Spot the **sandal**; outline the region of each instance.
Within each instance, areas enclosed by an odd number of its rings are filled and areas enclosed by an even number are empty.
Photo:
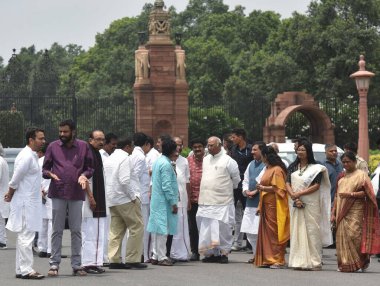
[[[48,277],[57,277],[58,275],[58,268],[53,266],[49,269],[48,273]]]
[[[173,265],[172,261],[168,259],[164,259],[164,260],[158,262],[158,265],[161,266],[173,266]]]
[[[32,272],[26,275],[24,275],[20,278],[24,279],[28,279],[39,280],[44,278],[44,275],[41,274],[37,272]]]
[[[249,264],[253,264],[255,262],[255,258],[252,258],[248,260],[247,263]]]
[[[75,276],[87,276],[87,273],[84,268],[80,268],[76,269],[73,269],[73,271],[72,275]]]
[[[269,267],[271,269],[284,269],[287,267],[284,265],[278,264],[274,264]]]

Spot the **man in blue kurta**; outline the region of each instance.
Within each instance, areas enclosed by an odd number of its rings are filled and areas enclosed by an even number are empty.
[[[259,203],[260,194],[256,188],[261,173],[265,166],[265,165],[262,161],[262,156],[261,152],[266,146],[264,142],[258,141],[253,144],[252,150],[251,155],[252,153],[254,159],[248,166],[246,170],[244,175],[244,179],[242,184],[243,188],[243,195],[247,197],[246,206],[242,220],[241,231],[246,233],[247,239],[252,246],[253,255],[253,259],[249,259],[248,263],[253,263],[256,251],[256,245],[257,239],[258,229],[260,218],[257,214],[257,210]]]
[[[153,254],[152,256],[151,263],[163,266],[171,266],[172,264],[171,260],[166,255],[166,243],[167,235],[175,235],[177,231],[177,219],[178,187],[175,172],[171,163],[172,158],[176,153],[177,144],[173,140],[169,139],[162,142],[162,156],[157,159],[153,166],[152,175],[152,191],[150,209],[150,215],[147,229],[152,235]]]

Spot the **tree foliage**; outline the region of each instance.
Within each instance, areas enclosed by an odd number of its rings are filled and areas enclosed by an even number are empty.
[[[293,13],[291,17],[284,19],[276,12],[255,10],[246,12],[243,6],[229,7],[220,0],[190,0],[185,10],[178,13],[174,7],[170,7],[172,33],[183,32],[182,46],[187,53],[187,79],[190,86],[190,105],[206,113],[214,106],[223,106],[233,118],[238,118],[253,139],[260,139],[262,127],[269,112],[269,103],[279,93],[290,90],[305,91],[315,96],[336,125],[336,134],[339,140],[356,140],[357,126],[352,118],[357,112],[348,101],[357,101],[357,91],[349,75],[356,71],[359,54],[365,54],[368,69],[376,73],[380,70],[380,0],[327,0],[311,1],[306,14]],[[122,96],[131,99],[134,80],[134,52],[138,45],[138,32],[147,31],[148,19],[153,6],[146,3],[140,15],[116,20],[102,33],[97,34],[95,45],[85,52],[77,45],[60,46],[54,43],[49,51],[48,64],[43,51],[36,51],[34,47],[24,48],[6,64],[0,58],[0,94],[22,95],[51,94],[55,89],[60,96],[72,95],[74,91],[79,98],[95,98],[112,100]],[[380,76],[373,79],[369,95],[370,117],[377,118],[372,107],[379,105]],[[192,129],[199,131],[210,129],[205,125],[199,127],[196,117],[190,117],[190,135],[196,135]],[[369,127],[375,133],[379,132],[372,118]],[[340,112],[352,108],[351,114]],[[234,122],[227,118],[226,124]],[[102,110],[93,110],[100,114]]]

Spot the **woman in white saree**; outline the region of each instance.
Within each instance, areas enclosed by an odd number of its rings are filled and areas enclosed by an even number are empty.
[[[290,197],[289,201],[290,209],[290,242],[289,267],[299,270],[321,270],[322,266],[322,247],[332,244],[332,237],[329,219],[331,210],[330,185],[327,169],[323,165],[317,164],[314,158],[312,150],[312,144],[306,140],[300,142],[297,149],[297,159],[288,167],[288,176],[286,186]]]

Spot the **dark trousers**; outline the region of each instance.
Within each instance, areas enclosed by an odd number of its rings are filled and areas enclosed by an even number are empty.
[[[233,190],[234,194],[234,202],[235,208],[238,201],[240,201],[243,207],[244,210],[246,206],[246,202],[247,198],[243,195],[242,190],[243,189],[235,189]]]
[[[199,254],[198,252],[198,248],[199,234],[197,225],[196,220],[196,215],[198,208],[198,204],[196,203],[191,203],[191,209],[192,210],[188,211],[188,217],[189,229],[190,241],[191,251],[192,253]]]

